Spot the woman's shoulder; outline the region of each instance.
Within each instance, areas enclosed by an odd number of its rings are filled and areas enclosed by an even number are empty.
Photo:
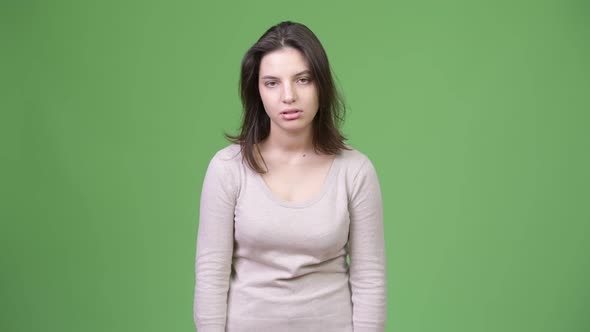
[[[347,180],[352,184],[352,188],[357,188],[351,190],[359,190],[357,185],[371,185],[379,182],[378,177],[378,173],[373,162],[367,153],[359,151],[359,150],[348,145],[352,150],[342,150],[342,159],[344,166],[344,174]]]
[[[229,144],[215,151],[209,162],[209,168],[213,168],[218,170],[218,172],[229,173],[234,173],[238,170],[239,162],[241,159],[241,150],[239,144]]]
[[[241,146],[236,143],[232,143],[228,145],[218,150],[217,150],[213,158],[220,159],[218,160],[226,161],[230,162],[234,160],[238,160],[241,154]]]
[[[356,174],[360,168],[367,164],[372,164],[370,157],[365,153],[354,147],[349,144],[344,144],[351,150],[342,149],[340,158],[341,158],[343,164],[352,174]]]

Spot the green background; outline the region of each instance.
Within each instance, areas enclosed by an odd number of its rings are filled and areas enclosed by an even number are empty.
[[[1,260],[0,331],[194,331],[192,316],[195,247],[200,190],[207,163],[215,152],[228,144],[221,133],[238,131],[241,112],[237,91],[240,60],[245,52],[267,28],[285,19],[305,23],[321,39],[349,108],[343,130],[350,144],[371,158],[378,171],[383,191],[388,267],[388,331],[405,332],[430,331],[590,331],[590,155],[590,5],[588,1],[295,1],[218,2],[184,1],[13,1],[0,2],[0,90],[2,159]]]

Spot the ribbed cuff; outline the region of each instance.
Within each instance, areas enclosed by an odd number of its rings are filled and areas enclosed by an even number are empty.
[[[219,324],[208,324],[206,325],[201,325],[197,326],[197,332],[225,332],[225,325]]]
[[[384,332],[384,327],[372,327],[358,326],[354,326],[353,329],[354,332]]]

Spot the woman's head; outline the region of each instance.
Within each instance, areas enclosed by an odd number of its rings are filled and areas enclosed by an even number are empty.
[[[259,172],[265,172],[254,157],[253,145],[267,138],[271,130],[308,131],[312,136],[313,147],[318,152],[336,154],[346,147],[344,143],[346,139],[338,129],[344,118],[345,106],[335,86],[327,56],[321,43],[312,31],[302,24],[286,21],[269,28],[246,53],[242,61],[239,89],[243,108],[243,120],[240,134],[236,136],[224,134],[230,141],[241,144],[243,155],[250,167]],[[282,111],[295,108],[301,110],[298,116],[281,114]],[[294,116],[299,118],[290,121]]]
[[[287,132],[291,134],[306,136],[312,136],[313,128],[313,122],[316,118],[319,108],[318,87],[313,77],[309,64],[302,52],[290,46],[286,46],[264,54],[260,62],[259,67],[258,89],[264,109],[270,120],[270,128],[271,136],[279,132]]]

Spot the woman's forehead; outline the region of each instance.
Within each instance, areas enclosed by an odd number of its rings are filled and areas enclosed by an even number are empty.
[[[267,53],[261,60],[260,67],[260,75],[265,76],[269,75],[275,77],[279,75],[290,76],[296,76],[301,74],[309,68],[307,61],[301,52],[293,48],[284,48]]]

